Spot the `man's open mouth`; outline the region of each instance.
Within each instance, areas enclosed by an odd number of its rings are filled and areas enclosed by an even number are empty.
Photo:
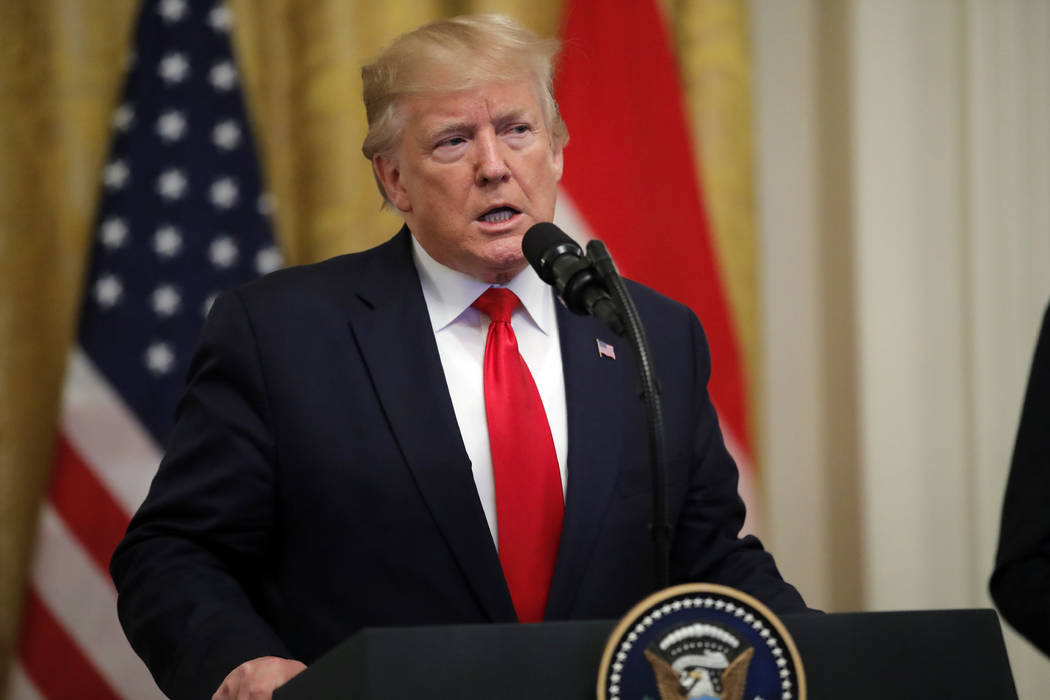
[[[497,207],[486,212],[477,219],[486,223],[500,223],[508,220],[520,212],[514,208],[508,207]]]

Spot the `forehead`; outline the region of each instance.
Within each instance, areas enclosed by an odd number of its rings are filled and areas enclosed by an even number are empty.
[[[540,101],[533,81],[526,79],[511,81],[485,83],[475,87],[447,92],[406,96],[403,100],[404,112],[410,127],[426,131],[440,129],[449,124],[464,122],[470,124],[520,115],[525,118],[538,119],[541,113]]]

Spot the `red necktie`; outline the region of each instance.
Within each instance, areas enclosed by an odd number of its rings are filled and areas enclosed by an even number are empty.
[[[472,305],[491,318],[484,358],[484,387],[487,421],[493,466],[497,513],[498,547],[502,567],[519,620],[523,622],[537,622],[543,619],[559,543],[564,507],[560,471],[546,414],[532,375],[520,354],[510,317],[520,300],[509,289],[489,288]]]

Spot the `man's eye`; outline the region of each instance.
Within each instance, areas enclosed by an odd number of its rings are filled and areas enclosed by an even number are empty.
[[[531,131],[530,127],[526,124],[518,124],[513,126],[509,129],[510,133],[515,134],[523,134],[527,133]]]
[[[438,143],[438,147],[452,147],[460,145],[466,142],[466,139],[460,136],[454,136],[443,140]]]

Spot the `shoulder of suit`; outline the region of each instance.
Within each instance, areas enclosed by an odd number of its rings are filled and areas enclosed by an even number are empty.
[[[286,267],[239,286],[236,292],[244,299],[257,300],[302,295],[314,296],[334,293],[341,295],[359,279],[362,273],[376,265],[388,264],[397,259],[410,260],[406,257],[408,248],[401,232],[384,243],[367,250],[335,256],[319,262]]]
[[[687,318],[691,316],[695,317],[695,313],[686,305],[647,286],[629,279],[625,279],[625,283],[640,314],[644,317],[648,314],[656,313],[665,316],[680,316]]]

